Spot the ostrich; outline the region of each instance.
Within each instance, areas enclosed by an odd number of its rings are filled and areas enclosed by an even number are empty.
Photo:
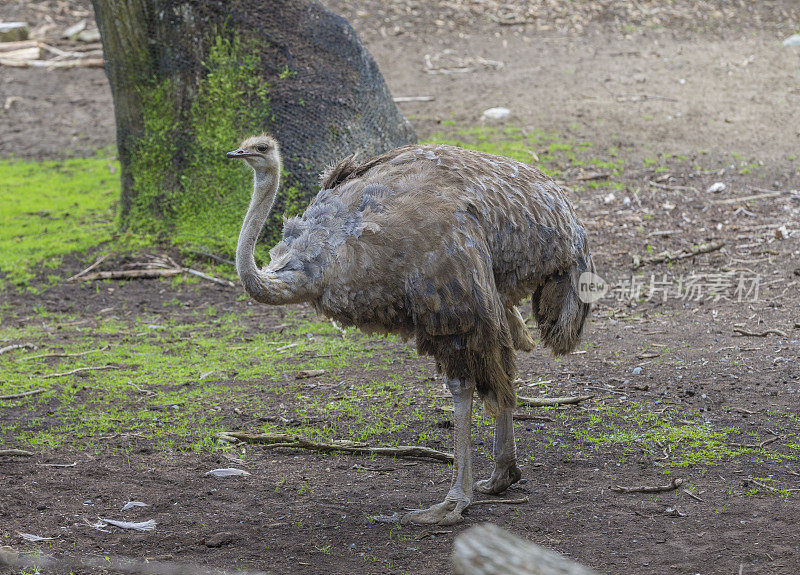
[[[418,353],[433,356],[454,400],[454,460],[451,487],[443,502],[405,515],[402,522],[447,525],[458,522],[473,499],[473,490],[485,494],[499,494],[522,477],[516,461],[512,414],[515,403],[515,350],[531,350],[535,343],[517,307],[529,294],[542,342],[556,354],[566,354],[577,346],[590,307],[578,298],[579,275],[593,268],[583,228],[563,191],[540,170],[510,159],[445,145],[406,145],[360,163],[352,155],[331,168],[321,176],[321,190],[302,215],[284,221],[283,239],[270,252],[270,265],[259,270],[254,259],[254,247],[270,212],[279,187],[281,158],[277,142],[267,134],[248,138],[226,157],[243,159],[254,171],[254,190],[238,240],[235,267],[247,293],[258,302],[274,305],[308,302],[319,312],[343,325],[354,325],[367,332],[394,333],[406,338],[415,337]],[[472,484],[471,410],[475,390],[496,421],[493,449],[495,465],[490,478]]]

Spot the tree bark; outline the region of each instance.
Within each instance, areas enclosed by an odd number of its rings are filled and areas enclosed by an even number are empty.
[[[236,147],[243,137],[266,130],[279,140],[284,158],[284,192],[280,194],[266,234],[277,239],[283,214],[301,211],[317,190],[317,176],[326,166],[356,151],[370,156],[416,140],[414,132],[396,108],[378,68],[348,23],[314,0],[272,0],[255,4],[249,0],[93,0],[114,103],[122,182],[121,217],[122,226],[153,234],[188,239],[217,253],[231,253],[251,189],[247,170],[224,159],[225,152]]]

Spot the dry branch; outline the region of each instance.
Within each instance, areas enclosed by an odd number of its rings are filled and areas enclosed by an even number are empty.
[[[721,241],[715,241],[708,244],[703,244],[689,251],[683,251],[673,255],[667,252],[651,258],[646,258],[633,267],[638,268],[648,264],[654,264],[663,263],[690,258],[699,255],[716,251],[724,247],[725,242]]]
[[[97,272],[82,276],[78,279],[85,281],[108,279],[147,279],[176,276],[183,272],[181,269],[164,268],[160,269],[141,269],[125,270],[105,271]]]
[[[512,499],[496,499],[494,500],[488,499],[473,501],[469,504],[472,506],[481,505],[502,504],[506,504],[511,505],[529,503],[529,497],[522,497],[524,498]]]
[[[51,353],[24,357],[14,360],[17,362],[22,362],[35,359],[48,358],[79,357],[108,350],[110,346],[107,345],[101,348],[90,350],[84,352],[70,353]]]
[[[18,349],[26,348],[27,349],[31,349],[35,347],[33,344],[27,343],[21,344],[15,344],[9,345],[0,349],[0,355],[2,355],[13,350]]]
[[[776,191],[769,191],[769,192],[746,196],[743,197],[729,198],[712,202],[718,205],[725,205],[753,201],[778,197],[784,195],[784,192]]]
[[[576,404],[590,399],[594,397],[593,395],[563,397],[547,398],[532,398],[518,395],[517,398],[518,403],[529,406],[536,407],[547,407],[571,404]]]
[[[672,491],[678,488],[684,481],[680,478],[673,478],[669,485],[661,486],[637,486],[633,487],[611,486],[609,490],[622,493],[655,493]]]
[[[77,368],[66,372],[54,373],[41,376],[41,379],[46,379],[65,376],[85,371],[92,371],[112,369],[119,369],[119,366],[109,365],[104,365],[102,366],[93,366]]]
[[[29,396],[35,395],[46,392],[46,389],[42,388],[32,390],[15,394],[6,395],[0,396],[0,400],[11,400]]]
[[[780,330],[776,329],[769,329],[765,331],[761,332],[753,332],[740,328],[734,328],[733,332],[744,336],[759,337],[766,337],[771,334],[774,334],[783,337],[787,337],[787,334]]]
[[[5,449],[0,451],[0,456],[9,456],[26,457],[33,456],[33,453],[25,450],[15,449]]]
[[[483,524],[469,529],[457,537],[454,544],[453,563],[455,575],[598,575],[595,571],[574,562],[553,551],[535,545],[491,524]]]
[[[0,65],[11,67],[16,67],[25,68],[32,67],[52,69],[59,68],[96,67],[104,67],[105,63],[102,58],[85,58],[69,60],[42,60],[38,59],[20,60],[5,58],[0,58]]]
[[[230,443],[242,442],[263,445],[267,448],[290,448],[314,450],[324,453],[338,451],[357,454],[370,455],[381,455],[395,457],[410,457],[429,458],[447,463],[451,463],[454,459],[452,454],[421,446],[413,446],[401,445],[393,447],[375,447],[364,443],[345,440],[336,440],[328,442],[313,441],[300,436],[289,434],[253,434],[241,432],[222,432],[217,435],[220,440]]]
[[[107,258],[109,254],[104,254],[97,259],[94,263],[80,272],[70,277],[65,281],[74,281],[79,278],[85,275],[89,272],[94,269]]]

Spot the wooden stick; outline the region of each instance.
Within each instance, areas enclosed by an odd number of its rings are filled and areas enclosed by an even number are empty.
[[[591,395],[547,398],[532,398],[518,395],[517,398],[518,403],[529,406],[538,407],[546,407],[571,404],[576,404],[590,399],[595,396]]]
[[[398,457],[410,457],[429,458],[447,463],[453,463],[453,455],[448,453],[421,446],[413,446],[401,445],[394,447],[376,447],[363,443],[346,440],[336,440],[328,442],[317,442],[297,435],[287,434],[252,434],[241,432],[222,432],[217,435],[220,440],[231,443],[241,442],[264,445],[267,449],[279,447],[305,449],[323,452],[343,451],[349,453],[367,455],[371,454]]]
[[[734,204],[742,202],[754,201],[782,196],[785,192],[775,191],[772,191],[748,196],[733,198],[729,198],[712,202],[718,205],[725,205]]]
[[[105,365],[103,366],[93,366],[77,368],[66,372],[56,373],[41,376],[41,379],[46,379],[65,376],[85,371],[92,371],[112,369],[121,369],[117,366],[111,365]]]
[[[161,269],[143,269],[125,270],[105,271],[92,273],[81,277],[81,281],[87,281],[107,279],[149,279],[179,275],[184,270],[177,268],[163,268]]]
[[[85,269],[77,274],[73,275],[65,281],[74,281],[79,278],[83,276],[89,272],[94,269],[107,258],[110,254],[104,254],[98,258],[95,262]]]
[[[498,499],[494,500],[488,499],[474,501],[470,503],[470,506],[482,505],[499,504],[507,504],[511,505],[529,503],[529,497],[522,497],[524,498],[512,499]]]
[[[682,491],[685,493],[693,499],[699,502],[704,502],[704,500],[698,496],[689,491],[685,489]]]
[[[638,263],[635,267],[638,268],[648,264],[654,264],[670,262],[690,258],[699,255],[716,251],[724,247],[725,242],[721,241],[715,241],[708,244],[703,244],[693,249],[688,252],[684,251],[674,255],[667,253],[650,258],[645,259]]]
[[[745,336],[758,337],[765,337],[771,334],[774,334],[783,337],[787,337],[787,334],[780,330],[776,329],[769,329],[763,332],[753,332],[740,328],[733,328],[734,333],[740,334]]]
[[[412,102],[429,102],[435,100],[435,96],[410,96],[406,97],[394,97],[393,100],[395,103]]]
[[[101,348],[90,350],[84,352],[74,353],[53,353],[30,356],[19,358],[14,361],[18,362],[22,362],[35,359],[54,357],[78,357],[90,354],[95,353],[101,352],[110,349],[108,345]]]
[[[673,478],[669,485],[661,486],[639,486],[633,487],[611,486],[609,490],[622,493],[655,493],[672,491],[678,488],[684,481],[680,478]]]
[[[13,456],[24,457],[33,456],[33,453],[25,450],[13,449],[5,449],[0,451],[0,456]]]
[[[14,394],[0,396],[0,400],[11,400],[30,396],[35,395],[46,392],[47,390],[43,388],[37,389],[25,392]]]
[[[14,344],[1,348],[0,349],[0,355],[4,354],[15,349],[20,349],[24,348],[29,349],[36,347],[32,344],[28,343],[24,343],[22,344]]]
[[[59,68],[96,67],[104,67],[105,63],[102,58],[85,58],[70,60],[42,60],[38,59],[28,60],[17,60],[5,58],[0,58],[0,65],[12,67],[17,67],[24,68],[31,67],[52,69]]]
[[[182,267],[181,270],[186,273],[190,274],[227,287],[235,287],[234,283],[228,280],[224,280],[204,273],[194,269],[185,267]]]

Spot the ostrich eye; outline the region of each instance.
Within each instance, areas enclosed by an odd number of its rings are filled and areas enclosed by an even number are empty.
[[[261,145],[256,146],[256,150],[259,152],[263,153],[267,151],[268,150],[268,146],[264,144],[259,144]]]

